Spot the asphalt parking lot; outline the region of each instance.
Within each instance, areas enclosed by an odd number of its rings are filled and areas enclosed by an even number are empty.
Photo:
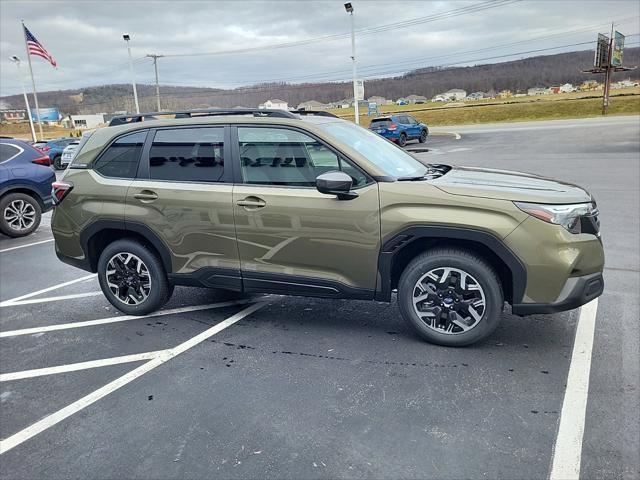
[[[583,321],[581,310],[522,318],[505,313],[498,331],[486,341],[465,349],[442,348],[422,342],[401,320],[396,304],[268,296],[231,301],[206,290],[179,288],[163,311],[147,317],[125,318],[100,295],[97,279],[56,260],[46,215],[38,232],[25,239],[0,238],[0,398],[1,478],[453,478],[548,478],[555,454],[567,447],[557,438],[562,416],[572,411],[565,398],[587,400],[580,464],[582,478],[638,478],[640,474],[639,324],[640,278],[640,120],[637,116],[616,118],[436,129],[419,156],[424,161],[528,171],[576,183],[590,190],[598,200],[607,259],[605,292],[597,304],[593,345],[587,360],[573,349],[576,329]],[[582,391],[568,391],[570,370],[585,369],[588,383]],[[411,143],[407,148],[414,151],[425,146]]]

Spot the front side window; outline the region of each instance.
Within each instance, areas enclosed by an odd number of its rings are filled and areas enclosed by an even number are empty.
[[[224,127],[201,127],[199,128],[187,128],[160,130],[156,132],[149,155],[149,165],[150,179],[155,180],[189,181],[194,182],[223,182],[224,164],[223,152],[224,140]]]
[[[102,175],[107,177],[124,178],[135,178],[138,165],[146,137],[148,131],[140,131],[120,137],[110,145],[107,149],[96,161],[93,166],[93,169]]]
[[[341,141],[358,152],[388,175],[398,178],[423,175],[427,172],[428,168],[403,150],[377,134],[347,121],[334,121],[336,122],[318,123],[318,126],[332,136]]]
[[[341,170],[352,176],[354,188],[367,183],[367,177],[345,160],[337,155],[326,146],[315,139],[301,132],[284,128],[268,128],[238,127],[238,134],[240,147],[241,169],[244,182],[250,184],[315,187],[317,175],[331,171]]]

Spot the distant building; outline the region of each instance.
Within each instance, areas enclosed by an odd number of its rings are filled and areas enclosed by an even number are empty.
[[[501,90],[496,96],[496,97],[501,99],[510,98],[514,96],[512,92],[509,90]]]
[[[467,95],[467,91],[460,89],[452,89],[444,93],[444,96],[448,98],[449,100],[454,101],[460,100],[464,99]]]
[[[485,98],[486,94],[483,92],[473,92],[465,97],[465,100],[479,100]]]
[[[527,91],[527,95],[532,96],[541,95],[545,95],[549,93],[548,89],[545,87],[536,86],[536,87],[529,88]]]
[[[311,101],[306,101],[299,104],[297,107],[298,110],[322,110],[327,108],[328,106],[327,105],[320,102],[313,100],[309,100]]]
[[[88,114],[86,115],[71,115],[67,117],[62,119],[61,124],[67,128],[82,129],[91,129],[99,127],[105,124],[105,114]]]
[[[587,92],[595,90],[602,90],[602,85],[600,82],[599,84],[597,80],[588,80],[584,82],[577,88],[582,92]]]
[[[431,99],[432,102],[444,102],[448,101],[447,96],[446,98],[444,94],[438,94]]]
[[[26,121],[28,120],[26,109],[5,109],[0,111],[0,121],[8,123],[14,123]]]
[[[417,95],[412,95],[414,94],[407,96],[406,98],[410,104],[420,104],[425,103],[427,102],[427,98],[423,96]]]
[[[572,92],[577,91],[577,88],[572,85],[573,84],[568,83],[561,85],[559,88],[559,92],[562,93],[568,93]]]
[[[260,110],[261,109],[276,109],[287,110],[289,109],[288,104],[286,101],[278,99],[271,99],[259,105]]]
[[[379,105],[383,105],[387,104],[387,99],[383,97],[379,96],[371,96],[373,97],[369,97],[367,100],[368,103],[374,103],[379,106]]]
[[[549,87],[548,90],[550,94],[556,94],[560,93],[560,86],[551,86],[553,87]]]

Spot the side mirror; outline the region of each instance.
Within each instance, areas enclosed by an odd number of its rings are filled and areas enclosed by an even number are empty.
[[[352,185],[352,179],[350,175],[340,171],[331,171],[319,175],[316,179],[316,186],[318,191],[325,194],[336,195],[339,200],[350,200],[356,198],[359,194],[351,191]]]

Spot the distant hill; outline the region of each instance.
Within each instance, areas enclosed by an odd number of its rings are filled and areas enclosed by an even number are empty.
[[[395,99],[412,94],[422,95],[430,98],[437,94],[453,88],[463,89],[468,92],[481,91],[487,92],[508,89],[514,92],[525,92],[529,87],[557,85],[569,82],[575,84],[591,79],[602,81],[602,75],[582,74],[582,70],[590,67],[593,60],[593,51],[578,51],[566,53],[533,57],[513,61],[467,67],[443,68],[431,67],[412,71],[398,77],[367,80],[365,84],[365,95]],[[244,106],[254,107],[270,98],[281,98],[294,106],[305,100],[315,100],[326,103],[352,97],[352,85],[348,82],[298,84],[276,83],[262,84],[228,90],[222,89],[191,87],[161,86],[161,101],[163,109],[179,109]],[[123,110],[134,111],[130,84],[116,84],[70,90],[39,92],[39,102],[42,107],[58,107],[63,113],[81,113],[110,112]],[[156,111],[155,87],[151,85],[137,85],[141,109],[145,111]],[[640,47],[626,49],[624,55],[625,65],[640,66]],[[22,108],[24,102],[19,94],[0,98],[0,103],[6,108]],[[615,74],[614,81],[629,77],[638,78],[638,71]]]

